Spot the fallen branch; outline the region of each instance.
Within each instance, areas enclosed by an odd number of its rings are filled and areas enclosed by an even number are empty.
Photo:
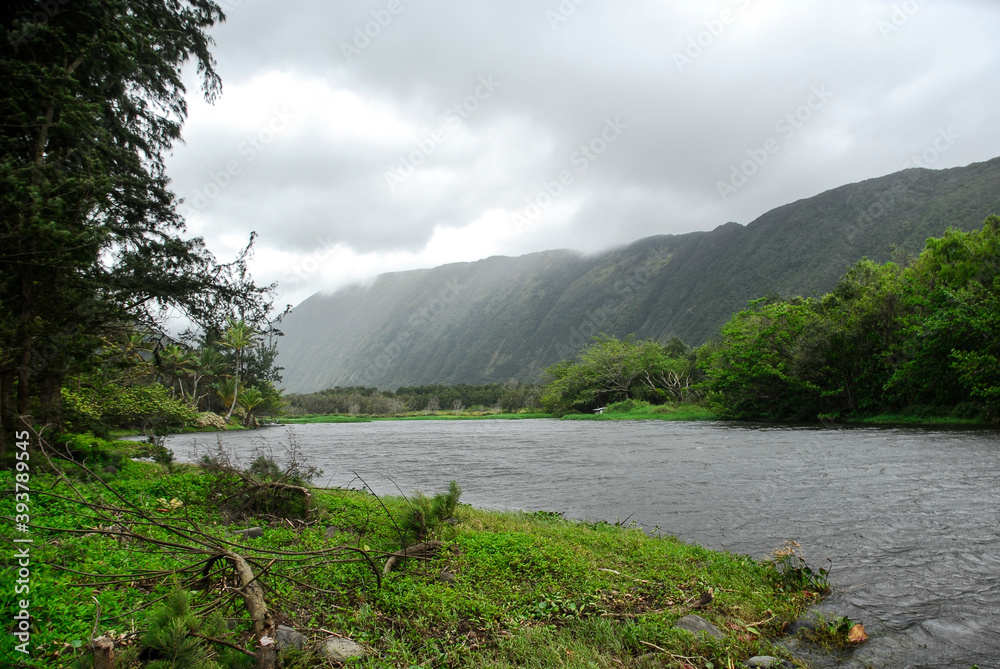
[[[419,543],[392,554],[391,553],[383,568],[383,574],[386,575],[403,559],[410,557],[415,557],[419,559],[428,559],[438,552],[444,543],[439,540],[433,540],[431,541]]]
[[[277,654],[273,637],[275,628],[264,598],[263,591],[246,560],[241,556],[235,553],[227,552],[224,557],[233,567],[239,578],[244,603],[252,622],[255,636],[258,642],[258,648],[256,654],[259,669],[275,669],[277,665]]]

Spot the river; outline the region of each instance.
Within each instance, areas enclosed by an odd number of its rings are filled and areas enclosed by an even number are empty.
[[[844,662],[809,657],[815,665],[853,668],[1000,667],[1000,432],[989,430],[929,430],[913,428],[793,428],[724,423],[674,423],[655,421],[484,420],[480,421],[404,421],[271,427],[252,433],[177,435],[166,442],[182,459],[216,447],[217,439],[245,454],[252,447],[270,448],[278,457],[292,441],[324,474],[319,481],[331,486],[360,487],[354,471],[378,494],[444,491],[452,478],[463,487],[462,502],[485,508],[559,511],[571,518],[635,522],[650,532],[660,532],[711,548],[763,557],[790,540],[798,542],[812,568],[830,567],[833,591],[820,608],[864,623],[871,639]]]

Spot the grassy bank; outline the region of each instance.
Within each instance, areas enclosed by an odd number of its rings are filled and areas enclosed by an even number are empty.
[[[527,412],[519,413],[442,411],[429,412],[415,412],[392,416],[370,416],[335,414],[323,415],[313,415],[281,417],[276,422],[283,424],[335,423],[405,420],[481,420],[488,419],[509,420],[543,418],[552,418],[551,414],[537,412],[531,413]]]
[[[603,413],[596,414],[570,414],[562,417],[567,420],[594,420],[598,421],[617,420],[656,420],[679,421],[697,421],[720,420],[717,415],[704,406],[696,404],[666,405],[653,405],[643,402],[630,400],[608,406]]]
[[[186,622],[175,629],[181,641],[199,647],[226,666],[238,666],[241,653],[202,637],[211,637],[242,648],[254,648],[251,624],[230,556],[241,555],[253,571],[275,620],[298,630],[313,644],[334,634],[352,638],[369,652],[351,667],[620,667],[648,654],[657,666],[734,667],[753,655],[789,656],[771,642],[815,599],[819,584],[794,559],[777,565],[644,534],[639,528],[568,521],[553,513],[500,513],[459,505],[452,519],[433,527],[426,538],[442,541],[438,551],[383,574],[386,557],[417,538],[401,535],[410,503],[401,497],[380,499],[360,490],[312,489],[309,501],[291,489],[255,487],[273,480],[297,483],[294,477],[308,472],[302,463],[255,461],[240,471],[136,462],[127,457],[134,443],[88,446],[76,443],[91,472],[101,472],[107,486],[73,463],[54,461],[65,475],[43,471],[44,458],[32,452],[31,491],[31,658],[35,667],[88,667],[90,635],[112,637],[119,647],[119,668],[144,666],[138,658],[162,657],[162,630],[171,628],[181,614],[164,613],[162,599],[175,590],[191,598]],[[724,632],[720,639],[677,629],[674,622],[695,612]],[[12,584],[17,568],[7,552],[1,598],[7,611],[16,611]],[[329,666],[303,652],[285,655],[284,667]],[[19,659],[7,641],[0,654],[0,665]],[[696,600],[711,588],[715,599],[695,610]],[[261,537],[240,536],[234,530],[262,527]],[[1,474],[9,497],[14,489],[14,473]]]
[[[691,421],[718,420],[718,416],[702,405],[693,404],[671,405],[653,405],[637,401],[627,401],[610,406],[604,413],[580,414],[570,414],[562,416],[562,420],[652,420]],[[525,412],[511,413],[489,412],[436,411],[434,412],[416,412],[395,416],[352,416],[340,414],[324,415],[312,415],[280,418],[277,422],[285,424],[356,422],[365,422],[375,420],[476,420],[491,419],[510,420],[544,418],[554,418],[552,414],[540,412]]]
[[[875,416],[861,417],[849,417],[843,420],[845,424],[860,425],[930,427],[993,427],[997,425],[988,421],[947,416],[917,416],[909,414],[880,414]]]

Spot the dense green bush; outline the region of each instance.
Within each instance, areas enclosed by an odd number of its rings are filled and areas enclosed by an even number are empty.
[[[754,301],[722,327],[720,338],[699,350],[699,363],[706,374],[711,406],[724,417],[742,419],[814,420],[819,417],[866,416],[883,413],[932,417],[966,417],[1000,421],[1000,217],[991,216],[980,231],[966,233],[952,229],[940,238],[930,238],[920,256],[902,264],[859,261],[841,280],[833,292],[817,299],[775,298]]]
[[[128,427],[150,429],[161,427],[179,428],[193,423],[198,413],[186,402],[172,397],[168,389],[159,384],[128,386],[110,384],[98,389],[85,388],[80,390],[62,389],[64,416],[68,428],[75,431],[91,431],[103,435],[110,427]]]
[[[697,398],[699,392],[692,387],[698,372],[693,351],[677,338],[673,338],[665,344],[655,341],[636,341],[630,336],[622,340],[601,334],[574,359],[561,362],[546,369],[545,372],[549,380],[540,399],[544,410],[557,415],[566,415],[573,412],[588,413],[599,406],[613,406],[617,401],[642,400],[658,404],[687,402]]]

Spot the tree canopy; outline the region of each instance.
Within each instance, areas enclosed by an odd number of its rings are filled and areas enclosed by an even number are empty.
[[[977,232],[947,231],[941,238],[929,238],[920,256],[880,265],[863,259],[847,272],[832,292],[818,299],[774,298],[752,302],[749,308],[737,314],[723,327],[719,338],[699,350],[699,362],[705,372],[715,409],[725,417],[787,420],[907,412],[936,416],[1000,419],[1000,217],[992,215]]]
[[[609,403],[631,399],[650,399],[660,403],[668,401],[685,401],[689,399],[693,375],[696,371],[693,352],[679,339],[673,338],[664,344],[651,340],[636,341],[632,335],[621,340],[601,333],[573,359],[560,362],[545,370],[549,380],[542,398],[543,406],[553,413],[562,414],[572,411],[588,411]]]
[[[247,261],[253,240],[236,260],[221,264],[198,237],[187,237],[164,171],[164,154],[178,141],[187,111],[181,67],[192,60],[200,76],[203,96],[212,101],[222,92],[206,31],[225,17],[217,3],[207,0],[128,2],[121,0],[75,0],[69,3],[40,3],[29,0],[11,0],[0,9],[0,84],[5,92],[0,101],[0,420],[6,433],[17,414],[35,413],[38,420],[58,420],[61,384],[68,374],[84,371],[95,363],[93,353],[107,337],[127,338],[139,325],[158,330],[168,310],[179,311],[203,329],[220,328],[229,315],[260,325],[271,317],[273,286],[257,287],[248,274]]]

